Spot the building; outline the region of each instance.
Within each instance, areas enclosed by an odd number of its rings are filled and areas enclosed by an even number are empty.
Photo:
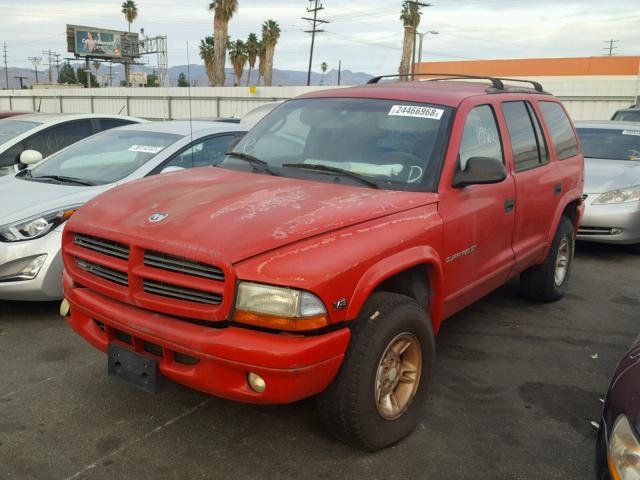
[[[602,119],[609,119],[616,110],[636,103],[640,94],[640,56],[600,56],[596,57],[513,59],[424,62],[415,66],[415,71],[422,73],[457,73],[461,74],[519,78],[534,80],[542,84],[546,90],[562,99],[575,120]]]

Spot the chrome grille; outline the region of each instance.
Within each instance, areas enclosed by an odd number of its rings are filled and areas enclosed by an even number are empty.
[[[146,251],[144,257],[144,264],[147,266],[178,273],[220,281],[224,281],[224,272],[219,268],[199,262],[180,257],[152,251]]]
[[[165,297],[192,302],[213,305],[219,305],[222,301],[222,296],[216,293],[193,289],[147,279],[143,279],[143,284],[144,292]]]
[[[115,283],[125,286],[128,286],[128,277],[126,273],[115,270],[81,259],[76,259],[76,263],[78,267],[92,274]]]
[[[102,239],[100,238],[86,235],[76,234],[74,239],[74,243],[79,246],[93,251],[117,258],[128,261],[130,250],[128,246],[114,241]]]
[[[611,227],[596,227],[584,226],[580,226],[578,231],[578,235],[612,235]]]

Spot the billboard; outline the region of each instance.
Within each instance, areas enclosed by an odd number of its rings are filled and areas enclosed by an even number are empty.
[[[76,57],[109,58],[118,59],[126,57],[135,57],[139,56],[139,38],[137,33],[123,32],[119,31],[99,29],[90,27],[67,25],[67,34],[68,52],[74,53]]]

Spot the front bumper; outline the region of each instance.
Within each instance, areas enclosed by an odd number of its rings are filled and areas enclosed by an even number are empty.
[[[317,394],[326,388],[336,374],[343,360],[350,336],[350,330],[345,328],[322,335],[308,337],[260,332],[240,327],[215,328],[198,325],[119,302],[85,288],[75,286],[69,276],[64,274],[64,293],[71,306],[71,315],[66,318],[71,327],[95,347],[106,352],[111,341],[153,357],[158,361],[161,374],[185,386],[219,397],[248,403],[275,404],[289,403]],[[266,381],[266,390],[261,393],[254,392],[246,382],[249,371],[259,375]],[[184,358],[192,359],[185,363]]]
[[[640,202],[635,202],[606,205],[594,205],[593,202],[600,194],[588,194],[585,203],[586,207],[576,239],[595,242],[618,244],[633,244],[640,243]],[[620,233],[611,229],[619,229]]]
[[[40,238],[21,242],[9,243],[0,242],[0,273],[5,269],[10,271],[13,265],[19,264],[20,260],[45,254],[47,258],[36,277],[30,280],[10,281],[0,281],[0,300],[39,301],[50,301],[62,298],[62,275],[63,265],[61,255],[61,246],[62,226]]]

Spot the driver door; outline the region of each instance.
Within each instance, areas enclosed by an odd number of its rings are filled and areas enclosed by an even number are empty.
[[[441,199],[439,210],[444,223],[444,252],[443,259],[445,298],[444,312],[447,317],[480,298],[499,286],[507,280],[514,261],[512,242],[514,223],[515,187],[512,175],[508,174],[506,179],[499,183],[483,185],[471,185],[461,188],[451,187],[456,168],[464,170],[470,157],[489,157],[505,161],[501,132],[493,106],[485,103],[468,109],[466,113],[461,109],[452,133],[452,138],[460,138],[457,154],[457,164],[443,175],[443,184],[440,189]]]

